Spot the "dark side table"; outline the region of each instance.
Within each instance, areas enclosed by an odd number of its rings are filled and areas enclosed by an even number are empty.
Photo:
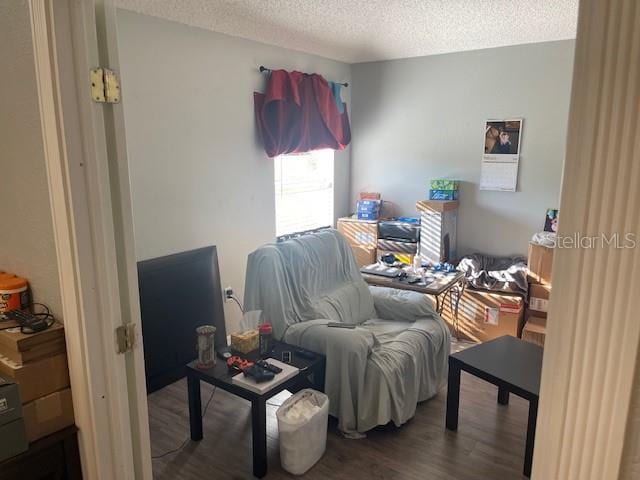
[[[262,478],[267,474],[267,443],[266,420],[266,404],[267,400],[284,390],[288,390],[294,393],[302,389],[310,386],[320,391],[324,391],[325,363],[325,356],[313,352],[313,358],[309,359],[297,355],[294,351],[303,349],[280,342],[275,342],[274,349],[268,357],[281,361],[283,351],[291,352],[291,360],[290,364],[300,369],[299,373],[286,381],[261,394],[252,391],[232,383],[232,379],[235,374],[230,371],[224,361],[217,359],[217,364],[211,369],[198,369],[195,361],[187,364],[187,377],[191,440],[198,441],[203,438],[203,429],[200,382],[203,381],[229,392],[251,402],[252,408],[252,429],[253,473],[255,477]],[[257,351],[241,356],[253,360],[257,360]]]
[[[449,364],[446,421],[446,429],[457,431],[458,423],[461,370],[465,371],[479,378],[498,386],[498,404],[508,405],[510,392],[529,401],[529,410],[523,474],[529,478],[531,473],[537,416],[541,374],[543,351],[541,347],[510,336],[504,336],[472,347],[449,356]]]

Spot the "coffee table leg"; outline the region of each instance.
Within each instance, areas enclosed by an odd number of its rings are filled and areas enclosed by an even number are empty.
[[[530,401],[529,410],[527,434],[526,438],[525,457],[523,473],[525,476],[530,477],[531,475],[533,456],[536,428],[538,405],[538,400],[536,399]]]
[[[446,426],[446,428],[453,431],[457,430],[458,424],[459,407],[460,385],[461,370],[459,364],[451,357],[449,357],[448,387],[447,394]]]
[[[498,396],[498,403],[502,405],[508,405],[509,403],[509,392],[506,388],[502,387],[499,387]]]
[[[189,374],[187,376],[190,427],[191,439],[194,441],[200,441],[203,437],[203,427],[201,405],[201,397],[200,380]]]
[[[258,398],[252,401],[252,435],[253,457],[253,473],[255,477],[261,478],[265,476],[267,472],[267,446],[266,423],[266,400]]]

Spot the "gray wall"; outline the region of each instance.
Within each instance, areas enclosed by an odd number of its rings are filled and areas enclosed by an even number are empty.
[[[415,214],[415,201],[426,198],[429,179],[451,178],[462,180],[458,226],[458,253],[482,252],[492,254],[526,253],[528,241],[533,233],[542,229],[546,207],[558,207],[569,106],[574,44],[572,40],[491,49],[391,61],[353,65],[352,152],[351,197],[363,190],[380,191],[385,199],[394,202],[396,213]],[[486,118],[524,117],[518,188],[516,193],[478,191]]]
[[[0,63],[3,67],[0,77],[0,171],[0,204],[2,208],[2,227],[0,231],[0,271],[8,271],[27,278],[30,283],[34,300],[48,305],[56,316],[60,319],[61,307],[58,272],[43,146],[28,5],[26,0],[0,1],[0,30],[2,34],[0,45]]]
[[[263,89],[264,77],[258,71],[258,65],[320,73],[330,80],[350,81],[350,66],[337,62],[121,10],[118,19],[124,106],[131,176],[137,258],[145,259],[211,244],[217,245],[223,285],[232,285],[242,299],[247,255],[260,245],[275,240],[275,210],[273,161],[267,158],[255,135],[252,92]],[[335,216],[345,215],[349,209],[349,150],[336,153]],[[239,319],[238,308],[230,302],[225,307],[228,327],[235,330]],[[349,105],[347,88],[345,98]]]

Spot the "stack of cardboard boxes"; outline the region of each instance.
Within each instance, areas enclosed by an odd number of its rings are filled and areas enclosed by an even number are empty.
[[[344,236],[351,247],[357,263],[359,267],[375,263],[377,259],[376,255],[378,239],[378,220],[361,220],[351,217],[344,217],[337,220],[337,230]]]
[[[551,276],[554,252],[553,248],[531,243],[530,243],[528,254],[529,302],[525,317],[525,324],[522,333],[522,339],[544,346],[546,334],[546,322],[549,299],[551,291]]]
[[[357,213],[352,217],[346,217],[338,219],[337,224],[337,229],[347,240],[352,249],[357,263],[359,267],[372,264],[377,261],[376,254],[376,250],[378,239],[378,220],[381,215],[382,202],[380,193],[374,192],[360,192],[356,207]]]
[[[505,335],[518,336],[522,328],[524,313],[524,300],[521,295],[502,292],[493,292],[466,288],[459,302],[457,319],[451,304],[447,299],[442,315],[453,334],[459,338],[476,342],[485,342]],[[455,292],[451,292],[455,300]]]
[[[32,442],[74,424],[74,419],[63,326],[56,322],[49,328],[41,332],[30,334],[22,334],[19,327],[3,328],[0,322],[0,375],[10,382],[17,385],[22,405],[22,415],[27,441]]]
[[[533,243],[529,245],[528,260],[528,279],[529,283],[528,306],[520,295],[497,292],[478,291],[467,288],[460,300],[458,318],[456,318],[448,301],[442,315],[452,330],[462,338],[483,342],[505,334],[520,337],[524,340],[543,346],[545,341],[547,315],[551,286],[551,277],[554,249]]]

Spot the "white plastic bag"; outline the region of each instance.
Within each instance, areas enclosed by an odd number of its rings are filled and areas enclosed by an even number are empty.
[[[281,466],[287,471],[296,475],[302,475],[314,465],[324,454],[326,446],[329,400],[325,394],[311,389],[304,389],[287,399],[278,409],[276,413],[279,431]]]

